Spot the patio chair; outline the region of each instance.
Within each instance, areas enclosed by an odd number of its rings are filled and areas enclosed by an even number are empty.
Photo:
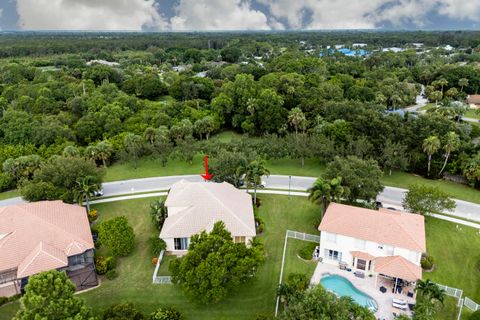
[[[395,308],[402,310],[407,310],[408,308],[407,302],[405,300],[397,299],[393,298],[392,301],[392,306]]]
[[[365,279],[365,275],[364,273],[359,271],[355,271],[354,274],[355,276],[363,279],[364,277]]]

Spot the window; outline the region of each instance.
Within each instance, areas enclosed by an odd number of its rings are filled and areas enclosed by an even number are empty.
[[[234,238],[234,242],[237,243],[242,243],[244,244],[246,239],[245,236],[235,236]]]
[[[174,244],[175,250],[187,250],[188,248],[188,238],[174,238]]]
[[[362,259],[358,259],[357,257],[357,269],[364,270],[366,270],[366,261]]]
[[[73,266],[77,265],[84,264],[86,263],[85,259],[85,255],[83,254],[79,254],[81,255],[77,255],[68,257],[68,264],[69,266]]]
[[[364,240],[359,239],[355,239],[355,246],[357,249],[364,250],[366,246],[366,241]]]
[[[342,253],[334,250],[326,249],[325,250],[325,258],[326,258],[337,261],[341,261]]]
[[[328,233],[326,233],[326,240],[331,243],[336,243],[336,234]]]

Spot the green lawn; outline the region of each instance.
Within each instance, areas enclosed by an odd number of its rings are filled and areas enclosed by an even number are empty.
[[[125,215],[134,229],[136,236],[136,248],[133,254],[125,258],[119,259],[118,268],[119,277],[114,280],[109,280],[102,278],[102,286],[89,292],[80,294],[94,310],[98,314],[107,306],[116,302],[127,301],[135,303],[146,314],[163,305],[174,305],[189,319],[253,319],[257,313],[273,313],[274,309],[276,288],[278,283],[282,257],[284,236],[287,229],[310,233],[317,233],[316,229],[319,216],[319,207],[309,203],[306,199],[293,197],[289,199],[285,196],[261,195],[263,205],[259,208],[258,213],[265,223],[265,231],[260,237],[265,245],[266,257],[266,262],[259,270],[257,277],[251,282],[237,288],[228,299],[218,304],[210,306],[199,306],[186,299],[181,291],[173,285],[154,285],[150,283],[154,267],[151,263],[152,258],[148,252],[147,239],[152,235],[156,233],[148,215],[149,204],[152,199],[141,199],[95,205],[99,212],[99,221],[116,216]],[[289,249],[295,254],[289,254],[287,261],[288,270],[294,272],[313,272],[314,264],[307,264],[296,257],[296,251],[305,243],[298,242],[291,239]],[[18,307],[18,303],[0,308],[0,320],[10,319]],[[162,268],[162,274],[167,269]]]
[[[475,110],[470,109],[465,113],[465,117],[477,119],[480,119],[480,113]]]
[[[287,244],[286,256],[284,269],[283,280],[284,281],[287,279],[289,274],[294,273],[301,273],[305,274],[310,278],[312,277],[318,261],[312,260],[308,261],[301,259],[298,255],[299,251],[305,246],[310,243],[297,239],[289,238]],[[318,231],[311,231],[310,233],[314,234],[318,234]]]
[[[14,190],[13,190],[2,192],[0,194],[0,200],[2,200],[16,197],[20,196],[20,192],[16,189]]]
[[[441,220],[432,218],[428,218],[426,223],[427,241],[427,250],[429,254],[433,256],[435,260],[436,268],[432,273],[423,273],[423,279],[428,278],[438,283],[464,290],[464,295],[480,303],[480,271],[478,267],[480,263],[480,235],[477,229],[461,226],[457,229],[456,224]]]

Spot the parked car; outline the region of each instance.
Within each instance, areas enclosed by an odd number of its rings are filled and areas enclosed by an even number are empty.
[[[99,189],[95,191],[94,191],[93,195],[96,197],[100,197],[103,196],[104,192],[103,189]]]
[[[257,185],[258,188],[265,188],[267,184],[265,180],[261,180],[260,184]],[[239,182],[239,186],[241,187],[245,187],[245,181],[243,177],[242,178]],[[248,186],[251,188],[254,186],[252,185]]]

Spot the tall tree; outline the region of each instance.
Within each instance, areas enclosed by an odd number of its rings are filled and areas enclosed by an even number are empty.
[[[387,140],[383,149],[381,160],[382,164],[384,168],[388,168],[389,172],[389,175],[391,175],[393,169],[403,170],[407,167],[408,163],[407,152],[407,146],[403,145],[399,143],[395,143],[390,140]]]
[[[137,163],[142,151],[143,146],[141,137],[132,133],[127,134],[124,139],[125,151],[126,156],[133,164],[135,170],[137,167]]]
[[[458,84],[461,88],[460,87],[460,92],[463,92],[464,88],[468,86],[469,84],[469,79],[465,78],[461,78],[458,80]]]
[[[271,172],[267,169],[265,160],[261,159],[263,160],[254,160],[250,162],[247,166],[245,175],[245,179],[248,183],[252,183],[254,187],[254,204],[258,203],[257,202],[256,199],[257,199],[256,195],[257,187],[261,182],[261,179],[263,175],[268,176]]]
[[[86,176],[81,178],[76,181],[76,187],[74,193],[76,199],[79,205],[82,205],[84,201],[88,212],[90,212],[90,202],[91,196],[93,196],[95,191],[99,190],[100,186],[94,177],[90,176]]]
[[[344,189],[342,185],[341,186],[342,179],[341,177],[337,177],[330,180],[326,180],[321,177],[320,176],[308,190],[308,199],[314,203],[318,204],[322,204],[322,211],[321,220],[330,202],[334,202],[339,200],[344,193]]]
[[[96,144],[96,159],[100,160],[105,168],[106,168],[107,161],[109,160],[113,152],[113,147],[109,141],[105,140]]]
[[[370,201],[374,200],[377,196],[384,188],[380,181],[383,174],[375,160],[364,160],[354,156],[349,156],[345,158],[336,157],[333,161],[328,164],[323,178],[327,180],[331,180],[338,177],[342,177],[341,185],[344,189],[344,197],[351,203],[355,203],[359,199]]]
[[[428,162],[427,175],[428,177],[430,174],[431,163],[432,155],[436,153],[439,149],[441,144],[439,138],[436,136],[429,136],[428,138],[424,139],[422,146],[423,151],[427,154],[428,158]]]
[[[246,282],[253,278],[259,266],[264,261],[264,254],[262,245],[254,240],[249,247],[242,243],[234,243],[230,232],[225,229],[224,223],[220,221],[214,224],[212,231],[208,233],[204,231],[191,237],[187,254],[181,258],[171,261],[169,266],[172,276],[172,282],[180,286],[187,295],[195,301],[204,304],[219,302],[224,299],[227,295],[241,284]]]
[[[432,187],[425,185],[419,185],[415,184],[410,186],[408,192],[407,192],[403,201],[403,207],[410,212],[425,215],[436,213],[442,213],[446,210],[452,211],[456,205],[454,201],[449,196],[449,195],[442,191],[437,187]]]
[[[439,175],[441,175],[446,166],[450,156],[453,151],[457,150],[460,145],[460,138],[455,132],[451,131],[449,132],[448,132],[445,138],[445,143],[443,148],[445,152],[444,154],[445,160],[445,161],[439,173]]]
[[[417,303],[414,310],[415,312],[415,319],[434,319],[435,312],[439,310],[439,305],[443,304],[445,293],[444,289],[440,289],[438,285],[428,279],[425,281],[419,280],[417,284],[415,289],[417,293]]]
[[[298,130],[304,131],[306,126],[306,118],[304,114],[300,108],[296,107],[291,110],[290,111],[288,115],[288,121],[295,131],[295,134],[298,135]]]
[[[25,294],[21,299],[21,305],[20,309],[12,320],[36,320],[40,319],[57,320],[71,319],[80,320],[94,320],[91,311],[82,299],[74,295],[75,291],[75,286],[63,271],[51,270],[53,271],[44,272],[31,276],[25,289]]]

